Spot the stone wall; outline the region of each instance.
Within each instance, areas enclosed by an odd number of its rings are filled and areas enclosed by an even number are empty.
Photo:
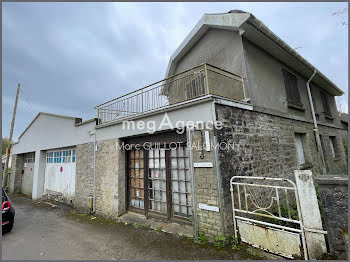
[[[12,193],[19,193],[21,192],[22,182],[22,174],[24,163],[24,161],[23,154],[14,154],[13,156],[12,154],[11,173],[9,179],[9,185],[8,183],[9,192]]]
[[[224,128],[216,131],[219,142],[229,142],[234,143],[234,150],[220,150],[219,154],[221,175],[222,179],[223,195],[226,231],[233,232],[232,227],[232,212],[229,180],[233,176],[255,176],[282,177],[294,180],[294,170],[301,169],[298,163],[295,142],[295,133],[303,133],[303,142],[306,164],[305,169],[310,169],[315,176],[320,175],[320,170],[315,139],[313,129],[313,125],[309,123],[262,113],[221,105],[216,105],[217,120],[224,121]],[[327,135],[336,136],[340,142],[340,134],[341,130],[324,126],[319,126],[319,131],[325,146],[325,156],[329,172],[338,173],[346,173],[346,159],[344,151],[344,147],[339,144],[337,157],[333,158],[329,153],[329,138],[326,142]]]
[[[327,235],[330,251],[336,255],[341,259],[346,259],[348,254],[346,254],[348,243],[347,244],[348,226],[348,176],[323,176],[316,179],[316,183],[317,183],[321,201],[324,228],[328,233]]]
[[[110,217],[115,218],[125,212],[125,158],[123,150],[117,150],[117,142],[119,143],[118,139],[111,139],[111,140],[98,141],[96,156],[96,213],[104,216],[105,217]]]
[[[210,152],[204,151],[204,158],[199,158],[202,150],[202,144],[201,131],[204,138],[204,130],[198,130],[193,132],[193,139],[192,143],[193,147],[193,163],[204,162],[209,162],[213,163],[213,167],[194,167],[194,174],[196,198],[197,202],[197,213],[198,225],[199,231],[205,233],[211,241],[215,236],[223,234],[221,227],[221,222],[220,213],[218,212],[201,209],[198,206],[201,203],[206,205],[219,207],[218,182],[216,170],[215,152],[212,147]],[[210,136],[210,141],[213,142],[213,131],[211,130],[209,134]]]
[[[94,143],[85,143],[87,144],[76,145],[76,167],[75,198],[74,205],[79,212],[90,213],[90,207],[88,203],[88,197],[93,195],[93,184],[94,162]]]

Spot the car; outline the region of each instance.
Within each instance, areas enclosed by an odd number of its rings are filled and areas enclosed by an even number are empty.
[[[4,233],[9,232],[12,230],[14,222],[15,213],[15,209],[6,193],[4,189],[2,187],[2,232]]]

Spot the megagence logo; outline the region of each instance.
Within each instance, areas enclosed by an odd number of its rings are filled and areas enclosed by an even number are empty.
[[[196,121],[176,121],[175,124],[172,123],[167,113],[165,113],[161,121],[157,127],[156,121],[152,120],[146,122],[142,120],[134,121],[133,120],[129,121],[127,120],[123,121],[122,129],[127,130],[142,130],[146,129],[149,134],[153,134],[158,130],[175,129],[178,134],[183,134],[186,129],[192,129],[196,128],[201,129],[207,129],[209,130],[214,128],[219,130],[223,128],[223,123],[220,121],[209,121],[205,122],[200,120]]]

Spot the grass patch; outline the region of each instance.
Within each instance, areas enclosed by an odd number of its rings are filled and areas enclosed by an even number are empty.
[[[217,236],[215,236],[214,242],[214,246],[217,247],[224,248],[226,245],[226,237],[221,235]]]
[[[203,245],[207,243],[208,242],[208,238],[207,237],[203,231],[202,231],[200,232],[199,233],[199,237],[197,239],[196,238],[194,242],[197,244],[199,244]]]

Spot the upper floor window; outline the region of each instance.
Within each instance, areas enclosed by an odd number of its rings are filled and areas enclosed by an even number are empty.
[[[284,80],[287,97],[287,101],[289,106],[295,106],[301,109],[303,109],[303,106],[301,102],[300,95],[297,83],[297,79],[296,76],[290,73],[284,69],[282,69]]]
[[[332,117],[332,116],[329,103],[328,95],[326,93],[322,92],[320,92],[320,94],[323,106],[325,116],[328,117]]]

